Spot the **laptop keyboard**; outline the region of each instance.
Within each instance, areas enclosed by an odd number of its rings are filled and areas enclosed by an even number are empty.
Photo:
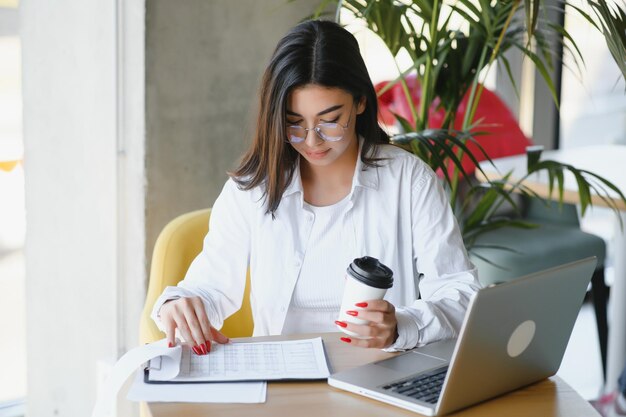
[[[414,376],[407,379],[383,386],[382,388],[385,390],[431,404],[436,404],[438,400],[448,367],[444,367],[428,373],[420,375],[416,377]]]

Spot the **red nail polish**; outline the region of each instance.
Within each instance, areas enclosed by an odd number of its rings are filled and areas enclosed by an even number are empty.
[[[198,346],[194,346],[193,345],[192,350],[196,355],[201,355],[201,352]]]
[[[340,321],[335,321],[335,324],[339,326],[344,328],[347,327],[347,323]]]
[[[171,348],[175,346],[173,342],[169,342],[168,345],[169,348]]]
[[[358,312],[356,311],[348,310],[350,311],[346,311],[346,315],[347,314],[351,316],[357,316],[358,314]]]
[[[203,355],[208,353],[206,346],[204,344],[200,344],[202,345],[199,345],[199,348],[201,352]]]
[[[351,339],[350,338],[342,337],[341,336],[340,340],[347,343],[351,343]]]
[[[205,343],[207,351],[207,353],[211,351],[211,342],[207,340]]]
[[[366,302],[359,302],[361,303],[356,303],[355,306],[359,307],[364,308],[368,306],[368,303]]]

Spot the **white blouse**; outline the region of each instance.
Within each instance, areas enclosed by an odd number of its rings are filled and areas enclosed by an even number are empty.
[[[340,253],[346,248],[336,243],[344,240],[340,228],[341,219],[348,206],[348,198],[344,198],[339,203],[322,207],[317,207],[304,203],[305,211],[313,213],[314,218],[301,270],[295,286],[285,323],[281,334],[316,333],[338,331],[334,321],[338,319],[345,282],[345,275],[348,264],[343,263],[346,256]]]
[[[385,158],[378,167],[367,167],[358,159],[346,210],[335,227],[339,227],[342,240],[335,242],[338,262],[346,266],[355,258],[367,255],[377,258],[395,272],[393,286],[384,298],[395,306],[399,336],[392,349],[407,349],[458,335],[470,297],[480,288],[476,270],[468,259],[458,226],[437,176],[425,163],[412,154],[391,145],[379,145],[377,158]],[[211,324],[220,329],[225,319],[240,308],[245,286],[246,269],[250,267],[251,279],[250,299],[254,322],[254,336],[275,335],[281,334],[308,246],[313,223],[313,213],[305,209],[300,171],[298,166],[273,218],[265,213],[264,198],[260,187],[247,191],[240,190],[231,178],[227,181],[212,210],[209,227],[202,251],[192,263],[184,279],[175,287],[167,287],[154,305],[151,317],[163,331],[158,315],[161,305],[169,299],[188,296],[201,296]]]

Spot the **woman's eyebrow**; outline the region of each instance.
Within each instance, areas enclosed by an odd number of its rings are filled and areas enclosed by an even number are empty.
[[[320,116],[331,112],[341,108],[345,105],[342,104],[340,105],[335,105],[328,108],[318,113],[317,112],[317,116]],[[287,115],[296,116],[302,117],[302,115],[289,110],[286,110]]]

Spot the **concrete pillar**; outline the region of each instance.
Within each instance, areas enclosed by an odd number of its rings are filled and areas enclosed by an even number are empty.
[[[189,0],[182,2],[146,0],[146,116],[147,138],[146,159],[147,181],[146,212],[146,258],[150,259],[153,246],[159,232],[169,220],[185,212],[211,206],[227,178],[226,171],[233,168],[249,142],[259,80],[277,42],[294,24],[312,13],[319,1],[305,0],[289,3],[283,0],[213,0]]]
[[[117,192],[116,115],[116,2],[94,0],[52,1],[23,1],[20,6],[20,28],[23,56],[24,147],[27,229],[25,249],[26,269],[27,357],[28,376],[27,414],[31,416],[89,416],[94,401],[98,359],[113,357],[116,352]]]

